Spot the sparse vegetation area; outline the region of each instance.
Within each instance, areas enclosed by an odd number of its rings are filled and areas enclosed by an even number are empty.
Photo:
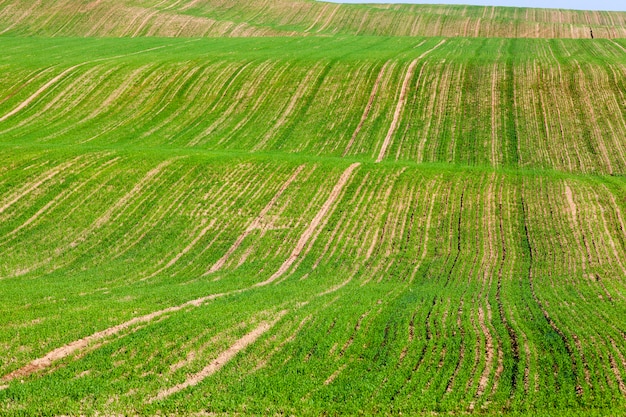
[[[626,408],[626,40],[626,14],[502,8],[435,6],[347,6],[298,0],[263,2],[192,1],[46,2],[0,0],[0,343],[0,415],[388,415],[617,415]],[[596,39],[580,39],[592,23]]]

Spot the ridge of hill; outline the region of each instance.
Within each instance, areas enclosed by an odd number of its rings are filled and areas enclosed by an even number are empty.
[[[0,4],[0,34],[30,35],[64,37],[70,36],[117,37],[155,36],[160,37],[213,37],[345,35],[408,36],[558,38],[591,38],[591,29],[595,38],[626,38],[626,12],[598,12],[552,9],[434,5],[358,5],[327,3],[310,0],[273,0],[251,1],[225,0],[94,0],[90,1],[74,0],[2,0]]]

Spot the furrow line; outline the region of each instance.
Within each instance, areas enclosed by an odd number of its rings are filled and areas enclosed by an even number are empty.
[[[617,380],[619,389],[622,394],[626,396],[626,384],[622,376],[617,363],[614,357],[609,353],[610,362],[612,370]],[[623,355],[621,351],[615,342],[611,337],[610,339],[611,344],[618,356],[624,369],[626,369],[626,359]]]
[[[90,233],[94,230],[101,228],[104,225],[109,222],[116,210],[125,207],[129,201],[139,194],[148,183],[161,173],[164,168],[171,164],[175,160],[168,160],[163,162],[151,170],[128,192],[96,220],[94,222],[91,227],[82,233],[70,246],[74,247]]]
[[[449,377],[445,391],[446,395],[452,392],[454,383],[461,369],[463,363],[465,359],[465,331],[462,324],[463,309],[465,300],[461,299],[459,308],[457,314],[457,327],[460,333],[460,347],[458,360],[455,368],[453,374]],[[456,330],[454,333],[456,334]]]
[[[0,206],[0,214],[1,214],[16,203],[21,199],[38,188],[46,182],[50,180],[77,162],[80,158],[76,158],[73,160],[62,164],[48,171],[33,182],[27,184],[18,192],[7,201]]]
[[[35,92],[12,110],[0,118],[0,122],[3,122],[12,116],[16,114],[22,110],[39,97],[42,93],[76,69],[86,64],[85,62],[81,64],[75,65],[65,70],[42,86]]]
[[[528,246],[528,252],[530,258],[527,277],[533,299],[542,313],[545,320],[555,333],[557,333],[570,359],[571,370],[575,381],[578,384],[578,372],[577,361],[572,348],[565,334],[556,324],[550,316],[543,303],[538,297],[535,290],[534,285],[533,272],[534,252],[530,237],[528,226],[528,209],[524,197],[521,195],[521,203],[525,236],[526,242]],[[577,384],[576,389],[577,396],[582,394],[582,387]]]
[[[154,397],[147,402],[152,402],[161,400],[187,388],[199,384],[205,379],[218,371],[231,360],[241,351],[256,341],[260,337],[274,326],[287,312],[286,310],[280,312],[274,320],[270,322],[263,322],[255,329],[238,340],[226,350],[219,354],[217,358],[199,372],[188,377],[184,382],[167,389],[161,391]]]
[[[265,134],[262,140],[252,148],[253,151],[257,151],[263,148],[267,143],[285,123],[292,114],[298,103],[306,93],[310,87],[314,85],[313,79],[317,78],[319,76],[318,72],[322,64],[317,64],[310,70],[301,82],[292,96],[291,99],[277,121],[273,125]]]
[[[174,256],[167,264],[156,271],[148,277],[146,279],[152,278],[167,269],[171,267],[182,257],[194,248],[197,243],[201,240],[208,231],[212,229],[216,222],[216,219],[211,219],[208,223],[194,238],[188,245]]]
[[[478,389],[476,393],[476,397],[480,397],[484,394],[488,384],[493,364],[494,356],[494,352],[493,339],[488,327],[485,325],[485,315],[482,307],[479,307],[478,312],[479,325],[485,338],[485,367],[479,380]]]
[[[503,271],[507,258],[507,248],[503,223],[504,214],[503,209],[503,187],[501,184],[498,196],[499,218],[499,230],[502,252],[502,256],[500,260],[500,265],[498,269],[498,273],[496,293],[496,301],[498,305],[498,310],[499,316],[506,330],[510,340],[513,359],[511,377],[511,397],[514,395],[517,387],[517,382],[520,356],[518,339],[515,331],[509,322],[504,311],[504,307],[501,294]]]
[[[3,237],[7,238],[11,238],[23,229],[31,225],[42,218],[42,214],[53,210],[73,195],[77,193],[91,181],[98,178],[102,171],[100,171],[90,178],[71,188],[65,190],[53,198],[32,216],[19,226]],[[81,172],[91,165],[96,164],[97,160],[80,167],[76,172]],[[119,160],[119,156],[107,162],[105,166],[109,166]],[[12,239],[0,243],[0,246],[2,246]]]
[[[330,24],[332,20],[336,14],[339,9],[340,9],[342,5],[340,4],[339,3],[331,13],[324,24],[315,32],[318,33],[319,33],[326,29]]]
[[[240,246],[248,235],[249,235],[255,230],[259,229],[263,230],[262,222],[267,214],[275,205],[278,200],[293,181],[295,181],[297,177],[304,168],[305,166],[301,164],[294,172],[289,179],[285,182],[259,214],[248,226],[245,231],[241,234],[221,258],[214,264],[211,267],[204,275],[216,272],[221,269],[231,256]]]
[[[244,290],[236,290],[226,293],[214,294],[189,301],[180,305],[167,308],[134,318],[123,323],[98,332],[55,349],[44,356],[34,360],[25,366],[10,373],[1,378],[0,381],[6,382],[10,382],[18,378],[23,378],[35,373],[51,367],[53,363],[70,356],[75,353],[86,348],[91,344],[95,342],[117,334],[138,324],[148,323],[159,317],[169,313],[180,311],[188,307],[198,307],[206,302],[221,297],[243,291]]]
[[[446,42],[445,38],[435,46],[422,54],[416,59],[411,62],[404,79],[399,98],[390,127],[384,140],[377,158],[376,161],[378,163],[382,161],[391,142],[391,139],[397,128],[402,112],[403,112],[409,85],[411,79],[415,68],[420,60]]]
[[[411,62],[408,68],[400,91],[400,95],[398,100],[391,124],[385,138],[384,139],[376,161],[378,163],[382,161],[391,142],[391,138],[396,131],[402,112],[403,112],[409,85],[416,67],[419,61],[419,57]]]
[[[367,119],[374,101],[378,93],[379,87],[382,79],[388,67],[390,61],[387,61],[383,66],[380,71],[375,82],[373,87],[367,104],[365,108],[359,123],[355,130],[342,155],[343,158],[350,150],[356,138],[360,132]]]
[[[130,250],[136,245],[152,230],[156,229],[159,223],[168,217],[172,213],[176,213],[176,209],[180,209],[181,206],[190,196],[188,189],[192,189],[197,183],[197,179],[188,184],[183,183],[190,173],[186,172],[171,186],[168,199],[163,199],[159,201],[161,209],[153,211],[151,215],[143,218],[142,224],[138,227],[134,228],[131,232],[126,234],[123,239],[113,251],[109,255],[111,260],[118,259]],[[186,185],[189,187],[187,190]]]
[[[354,163],[347,168],[343,173],[333,189],[330,195],[299,239],[288,259],[284,261],[280,268],[268,279],[255,285],[258,286],[264,286],[273,282],[284,274],[300,256],[305,247],[312,237],[314,242],[319,232],[318,228],[326,223],[327,217],[335,202],[339,197],[343,189],[350,179],[353,172],[361,163]]]

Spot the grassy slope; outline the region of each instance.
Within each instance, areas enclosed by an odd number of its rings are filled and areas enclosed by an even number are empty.
[[[534,38],[590,38],[590,26],[597,38],[626,38],[626,12],[589,12],[540,9],[415,5],[340,5],[309,0],[265,0],[252,2],[233,0],[184,1],[172,0],[49,0],[44,3],[33,0],[3,0],[0,4],[0,33],[24,34],[50,36],[111,36],[116,37],[159,36],[174,37],[223,36],[314,35],[344,34],[410,36],[515,37]]]
[[[547,169],[569,172],[620,174],[626,167],[626,148],[620,140],[626,133],[623,80],[626,66],[623,41],[484,39],[480,40],[425,38],[341,37],[330,40],[314,38],[203,40],[149,39],[61,40],[5,38],[0,62],[6,73],[0,82],[6,94],[0,101],[0,114],[7,114],[0,131],[7,142],[27,144],[186,148],[221,151],[301,153],[323,157],[348,157],[366,161],[378,156],[396,109],[410,63],[417,62],[408,83],[406,98],[384,157],[385,161],[449,162],[461,165]],[[27,52],[25,48],[50,50],[46,56]],[[29,105],[12,115],[27,100]]]
[[[375,37],[340,36],[331,38],[173,39],[99,39],[2,37],[0,121],[0,318],[1,375],[7,375],[58,347],[132,319],[173,306],[183,307],[97,340],[39,373],[0,383],[0,413],[8,415],[106,413],[140,414],[201,412],[267,414],[473,412],[500,413],[606,414],[625,406],[626,330],[624,304],[626,265],[626,183],[624,179],[624,41],[462,39]],[[273,327],[202,383],[147,405],[147,400],[182,382],[264,324]],[[213,294],[226,294],[197,306],[183,303]],[[339,179],[355,161],[361,164],[338,189]],[[381,163],[375,163],[387,133],[391,139]],[[275,274],[293,257],[283,275]],[[400,116],[392,130],[394,112]]]

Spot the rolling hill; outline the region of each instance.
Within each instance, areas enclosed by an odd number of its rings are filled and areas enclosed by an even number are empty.
[[[626,403],[626,13],[454,6],[340,5],[310,1],[37,1],[0,0],[0,343],[0,415],[434,415],[617,415]]]

